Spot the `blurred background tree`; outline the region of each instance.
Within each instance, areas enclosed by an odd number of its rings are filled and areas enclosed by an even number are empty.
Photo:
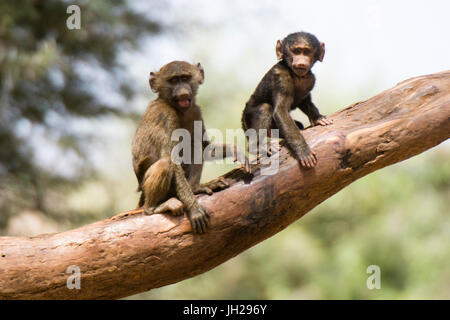
[[[450,46],[446,38],[450,25],[447,17],[450,3],[440,1],[435,5],[419,1],[336,2],[267,1],[196,0],[158,1],[49,1],[0,2],[0,235],[33,235],[66,230],[133,208],[137,204],[136,181],[131,164],[131,140],[139,118],[154,95],[148,88],[148,73],[173,60],[201,61],[207,77],[199,92],[199,103],[202,107],[207,128],[235,129],[240,127],[240,117],[244,104],[260,79],[275,62],[275,42],[292,31],[304,30],[313,33],[327,45],[324,63],[313,66],[317,81],[312,98],[324,114],[329,114],[358,101],[366,99],[410,77],[447,70]],[[147,299],[293,299],[450,298],[450,219],[450,146],[447,142],[423,154],[360,179],[320,205],[285,230],[203,275],[131,297]],[[72,3],[81,7],[81,30],[68,30],[66,9]],[[381,270],[381,290],[368,290],[366,268],[377,264]],[[206,181],[229,170],[234,165],[206,164],[202,180]],[[301,113],[295,113],[295,117],[309,123]]]
[[[136,90],[127,74],[127,70],[120,59],[121,53],[127,50],[138,50],[138,43],[144,37],[160,33],[163,29],[163,24],[149,15],[135,10],[127,1],[80,1],[82,28],[78,30],[69,30],[66,26],[68,2],[56,0],[43,1],[4,1],[0,3],[0,188],[0,228],[5,227],[10,216],[26,208],[33,209],[58,217],[57,212],[63,207],[55,205],[65,189],[74,187],[94,173],[91,162],[85,160],[91,146],[88,141],[93,137],[82,130],[83,126],[95,125],[90,119],[107,121],[108,117],[128,117],[134,114],[132,109],[123,107],[136,95]],[[76,213],[72,218],[77,219]]]

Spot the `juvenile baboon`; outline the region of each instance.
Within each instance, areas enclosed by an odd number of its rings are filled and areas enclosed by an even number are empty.
[[[199,85],[203,83],[204,77],[204,71],[200,64],[194,65],[181,61],[174,61],[164,66],[157,72],[151,72],[149,82],[151,89],[158,94],[157,98],[150,103],[135,134],[132,147],[133,165],[139,184],[138,189],[142,193],[137,207],[143,207],[146,214],[168,212],[179,216],[186,210],[194,231],[201,234],[207,230],[209,214],[197,202],[194,193],[211,193],[216,190],[228,187],[227,181],[219,179],[212,183],[199,185],[203,166],[203,161],[194,164],[194,151],[190,162],[180,164],[173,161],[171,155],[172,149],[179,142],[171,140],[172,132],[177,129],[187,129],[190,134],[192,150],[199,143],[203,151],[210,143],[204,139],[205,128],[202,124],[203,133],[199,137],[194,134],[194,121],[200,121],[203,125],[203,118],[199,107],[196,103],[195,99]],[[234,147],[224,144],[220,144],[224,158],[230,152],[237,151]]]
[[[290,117],[290,111],[299,108],[307,115],[312,125],[327,125],[332,124],[332,120],[322,115],[312,101],[310,92],[313,88],[315,83],[315,77],[311,71],[312,67],[317,60],[322,62],[325,51],[325,43],[320,43],[314,35],[304,32],[291,33],[281,41],[277,40],[276,49],[277,58],[281,60],[267,72],[246,104],[242,117],[242,125],[245,132],[249,127],[257,130],[265,128],[270,136],[270,129],[280,129],[280,137],[285,139],[288,146],[303,167],[311,168],[315,166],[317,162],[316,154],[310,149],[299,129],[304,128],[301,122],[295,121]]]

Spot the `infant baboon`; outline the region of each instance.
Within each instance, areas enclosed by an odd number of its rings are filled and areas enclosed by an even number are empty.
[[[303,167],[312,168],[318,163],[315,153],[311,151],[299,129],[303,129],[303,125],[299,122],[292,119],[289,111],[299,108],[307,115],[312,125],[327,125],[332,124],[331,120],[321,114],[312,101],[310,92],[313,88],[315,83],[315,77],[311,71],[312,66],[317,60],[322,62],[325,51],[324,43],[320,43],[314,35],[303,32],[291,33],[281,41],[279,39],[276,45],[276,51],[277,57],[280,61],[267,72],[257,87],[247,103],[242,116],[242,125],[245,132],[249,127],[257,130],[265,129],[270,137],[270,129],[280,129],[280,137],[285,139],[288,146]]]

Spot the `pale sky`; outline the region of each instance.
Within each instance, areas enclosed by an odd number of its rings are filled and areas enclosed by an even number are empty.
[[[144,81],[148,75],[142,70],[155,70],[171,60],[201,61],[210,79],[225,73],[234,74],[236,85],[255,86],[261,77],[275,62],[275,41],[290,33],[303,30],[314,34],[326,44],[326,54],[323,64],[317,63],[314,68],[319,84],[326,86],[327,90],[344,90],[349,91],[362,85],[372,84],[374,94],[410,77],[450,69],[450,1],[289,1],[285,0],[269,1],[220,1],[179,0],[167,16],[166,21],[182,21],[184,34],[176,39],[164,38],[150,43],[141,60],[135,60],[136,75]]]

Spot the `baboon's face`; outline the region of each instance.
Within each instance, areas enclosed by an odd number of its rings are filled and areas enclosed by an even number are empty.
[[[310,70],[316,61],[322,61],[325,53],[325,47],[324,43],[319,43],[316,38],[313,42],[307,37],[301,34],[289,35],[283,42],[278,41],[276,47],[277,58],[285,61],[290,69],[299,77],[306,75]]]
[[[181,61],[174,61],[164,66],[156,73],[151,72],[149,82],[153,91],[158,93],[160,98],[164,99],[167,102],[173,107],[182,112],[186,111],[190,108],[197,93],[199,85],[203,83],[204,77],[204,73],[200,64],[194,65]]]

